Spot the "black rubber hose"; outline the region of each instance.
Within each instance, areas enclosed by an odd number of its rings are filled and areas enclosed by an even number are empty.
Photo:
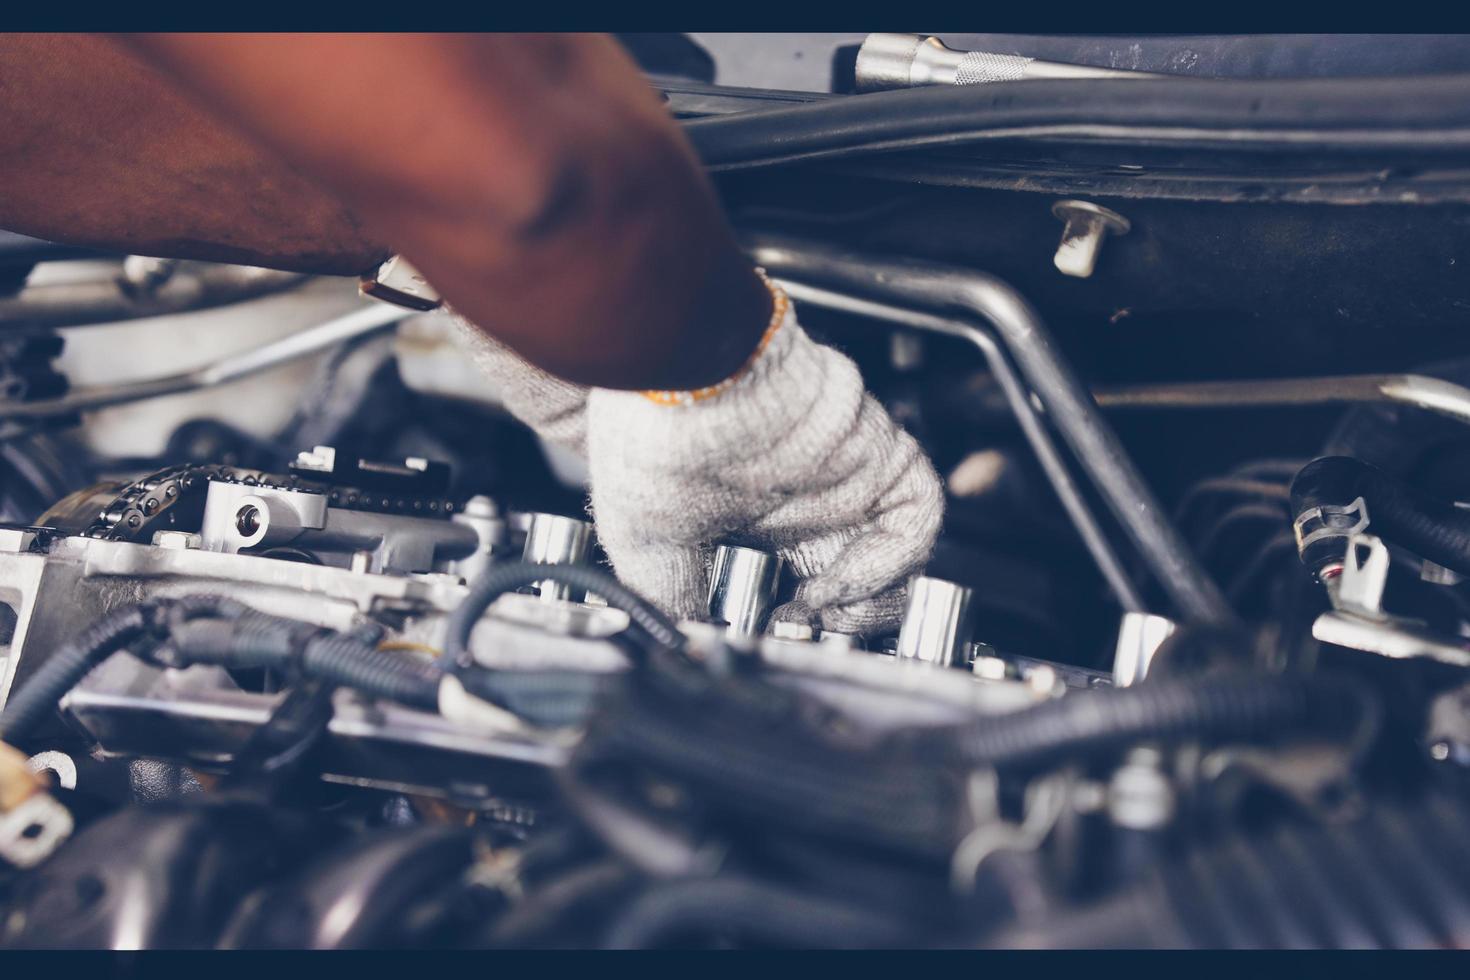
[[[1171,143],[1185,147],[1224,142],[1242,150],[1291,147],[1291,133],[1309,128],[1318,137],[1310,144],[1315,152],[1389,146],[1395,139],[1394,131],[1413,127],[1425,144],[1449,149],[1464,134],[1470,112],[1470,74],[1409,78],[1215,80],[1182,78],[1143,83],[1130,79],[1039,79],[971,86],[929,86],[843,97],[685,121],[684,132],[708,168],[721,170],[898,150],[945,147],[1029,136],[1072,142],[1095,140],[1097,127],[1112,127],[1122,139]]]
[[[441,673],[437,668],[379,650],[357,638],[320,629],[311,625],[250,612],[233,621],[203,620],[183,624],[172,633],[172,645],[183,660],[213,663],[233,667],[265,667],[289,669],[295,660],[303,674],[339,686],[348,687],[423,710],[436,710]]]
[[[539,884],[495,921],[484,935],[471,942],[470,946],[496,949],[515,948],[575,948],[579,945],[579,921],[593,917],[609,904],[615,904],[639,880],[636,872],[617,859],[606,858],[593,862],[580,862],[570,870]],[[594,930],[584,939],[587,946],[596,941],[597,934]]]
[[[303,673],[338,686],[350,687],[419,709],[436,711],[441,673],[437,668],[378,650],[358,638],[323,630],[309,624],[272,617],[220,596],[200,595],[141,603],[109,614],[44,662],[34,675],[11,697],[0,717],[0,741],[20,740],[45,718],[68,692],[106,658],[154,631],[167,638],[174,654],[185,662],[200,661],[235,667],[289,667],[296,657]]]
[[[1319,457],[1301,469],[1291,484],[1291,512],[1299,520],[1303,514],[1321,506],[1346,507],[1361,497],[1365,504],[1370,528],[1377,535],[1404,546],[1424,558],[1463,574],[1470,574],[1470,512],[1456,507],[1451,502],[1432,499],[1378,468],[1351,457]],[[1302,561],[1315,571],[1331,563],[1343,561],[1347,529],[1340,528],[1341,534],[1323,536],[1303,550]]]
[[[471,585],[469,593],[447,620],[444,647],[447,661],[452,664],[467,664],[469,638],[474,626],[489,606],[502,595],[540,581],[549,580],[600,595],[611,606],[628,614],[633,630],[657,647],[672,649],[682,648],[684,639],[674,623],[653,605],[606,573],[588,566],[518,562],[493,566]]]
[[[1154,948],[1463,948],[1470,940],[1470,851],[1459,845],[1470,810],[1463,799],[1437,795],[1378,804],[1355,821],[1317,826],[1284,825],[1250,837],[1231,836],[1192,850],[1187,856],[1154,869],[1140,882],[1080,909],[1062,910],[1031,925],[1005,927],[980,940],[985,947],[1041,949]]]
[[[1219,742],[1271,738],[1301,730],[1320,731],[1363,744],[1377,731],[1379,704],[1367,688],[1342,676],[1322,674],[1296,676],[1249,674],[1217,676],[1191,680],[1161,680],[1124,688],[1078,692],[1023,711],[909,737],[948,755],[963,764],[1009,767],[1030,766],[1114,750],[1140,741],[1194,739]]]
[[[614,703],[594,718],[568,769],[578,781],[593,786],[600,772],[642,766],[677,784],[689,787],[725,819],[740,820],[760,830],[794,830],[930,860],[943,860],[964,832],[962,785],[952,768],[930,764],[927,758],[906,753],[855,752],[815,737],[808,721],[792,715],[783,719],[740,707],[726,691],[712,697],[680,700],[677,696],[649,699],[628,688],[630,699]],[[602,822],[593,817],[587,821],[596,831]]]
[[[734,937],[763,945],[812,948],[867,948],[912,945],[914,929],[889,915],[817,895],[804,894],[761,881],[734,876],[712,878],[683,879],[653,885],[635,898],[609,929],[602,944],[609,949],[648,949],[679,940]]]
[[[412,661],[390,652],[378,650],[342,635],[325,635],[313,639],[304,647],[301,662],[303,672],[332,684],[351,688],[422,710],[436,711],[438,706],[438,689],[443,676],[441,671],[431,665]]]
[[[55,710],[59,701],[93,669],[113,653],[141,638],[157,625],[157,604],[144,603],[110,613],[54,653],[21,688],[12,695],[0,717],[0,740],[12,742],[24,737]]]
[[[241,603],[217,595],[196,595],[179,598],[151,600],[109,614],[47,660],[22,688],[12,695],[0,717],[0,740],[21,738],[43,719],[71,689],[108,656],[123,649],[150,632],[156,631],[160,638],[175,625],[201,617],[236,618],[251,611]]]
[[[165,664],[203,662],[235,669],[278,668],[286,664],[293,654],[293,634],[279,620],[253,611],[234,620],[199,618],[177,623],[172,628],[167,646],[159,651],[158,659]]]

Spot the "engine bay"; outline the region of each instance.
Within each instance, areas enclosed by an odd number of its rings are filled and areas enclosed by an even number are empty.
[[[864,636],[771,620],[797,587],[792,568],[739,536],[710,543],[708,615],[676,621],[612,575],[587,506],[585,462],[518,423],[480,376],[448,317],[362,299],[351,281],[218,264],[99,254],[13,236],[0,242],[0,948],[1467,948],[1470,940],[1470,585],[1470,362],[1463,339],[1470,215],[1460,76],[1191,79],[1131,109],[1105,79],[1001,80],[994,96],[933,84],[859,95],[718,84],[653,51],[644,65],[714,176],[745,250],[801,309],[808,331],[854,358],[869,389],[932,459],[945,484],[945,525],[895,629]],[[889,62],[857,61],[854,89],[885,88]],[[1086,56],[1014,41],[1025,62]],[[946,35],[955,50],[1001,41]],[[1413,102],[1415,131],[1387,110]]]

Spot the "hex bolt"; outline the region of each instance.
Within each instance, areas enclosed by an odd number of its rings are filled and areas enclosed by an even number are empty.
[[[465,503],[462,513],[469,517],[494,518],[499,517],[499,510],[493,499],[484,495],[476,495],[469,498]]]
[[[201,535],[177,530],[162,530],[154,533],[152,543],[158,547],[173,550],[184,550],[199,549],[201,545]]]
[[[257,507],[250,505],[246,505],[237,512],[236,519],[236,529],[241,536],[247,538],[252,537],[260,528],[260,513]]]
[[[1113,211],[1087,201],[1075,200],[1064,200],[1054,203],[1052,210],[1054,216],[1065,223],[1063,233],[1054,258],[1055,267],[1065,275],[1080,278],[1089,278],[1094,271],[1103,240],[1108,234],[1125,235],[1131,228],[1130,221]]]
[[[119,290],[130,298],[137,299],[154,296],[174,275],[179,265],[179,260],[158,258],[131,254],[123,260],[121,270],[116,280]]]
[[[790,640],[812,641],[816,635],[812,626],[803,623],[784,621],[771,622],[767,630],[774,638]]]

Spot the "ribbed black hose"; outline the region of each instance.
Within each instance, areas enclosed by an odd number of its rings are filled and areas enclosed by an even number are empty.
[[[471,585],[469,593],[447,620],[444,647],[449,664],[467,663],[469,638],[474,626],[490,605],[502,595],[540,581],[549,580],[600,595],[613,607],[627,613],[634,630],[658,647],[676,649],[683,646],[683,637],[673,622],[654,606],[605,572],[586,566],[517,562],[493,566]]]
[[[1008,928],[983,940],[985,946],[1008,948],[1427,948],[1462,949],[1470,945],[1470,848],[1463,841],[1470,810],[1465,800],[1441,796],[1379,805],[1354,822],[1324,826],[1282,826],[1257,837],[1232,836],[1156,869],[1141,883],[1075,911],[1055,913],[1031,925]]]
[[[867,948],[912,945],[914,936],[913,928],[886,913],[863,908],[821,896],[800,893],[772,884],[735,875],[659,882],[638,895],[607,931],[603,945],[610,949],[650,949],[675,941],[730,937],[769,946],[812,948]]]
[[[203,617],[232,620],[252,612],[251,608],[240,602],[220,595],[207,593],[190,595],[162,600],[161,604],[167,609],[169,622],[173,624]]]
[[[145,602],[110,613],[52,655],[9,700],[0,718],[0,741],[20,740],[53,711],[61,699],[104,659],[153,631],[166,638],[174,656],[185,662],[207,662],[233,667],[290,668],[294,662],[309,676],[424,710],[436,710],[441,674],[437,668],[379,650],[355,636],[334,633],[301,622],[270,617],[227,598],[208,594]]]
[[[914,736],[917,740],[965,765],[1034,766],[1061,759],[1109,751],[1140,741],[1191,739],[1223,741],[1266,739],[1297,731],[1319,730],[1361,740],[1376,729],[1379,707],[1371,692],[1358,683],[1339,676],[1323,674],[1296,676],[1249,674],[1147,682],[1131,687],[1077,692],[1026,710]]]
[[[608,763],[616,769],[639,764],[694,790],[725,817],[753,821],[756,827],[803,832],[930,860],[943,860],[963,833],[962,792],[954,771],[921,756],[856,752],[825,744],[804,720],[794,715],[782,719],[741,707],[727,691],[683,702],[676,697],[650,697],[651,689],[632,691],[594,718],[571,764],[583,780]]]
[[[303,672],[338,686],[347,687],[422,710],[437,710],[439,685],[443,678],[442,673],[431,665],[405,659],[401,655],[375,649],[341,635],[327,635],[314,638],[304,647],[301,662]]]
[[[289,660],[294,653],[293,636],[278,619],[252,612],[233,620],[202,618],[176,625],[170,634],[168,647],[174,652],[174,658],[186,662],[203,662],[234,669],[279,668]]]
[[[1361,496],[1366,505],[1370,530],[1378,536],[1402,545],[1422,557],[1460,573],[1470,575],[1470,512],[1454,506],[1452,502],[1432,499],[1376,467],[1348,456],[1318,458],[1300,469],[1291,486],[1291,507],[1294,518],[1323,505],[1345,508]],[[1331,561],[1342,561],[1345,542],[1342,536],[1326,537],[1301,557],[1314,570]]]
[[[540,884],[493,923],[486,934],[469,945],[493,948],[583,948],[598,938],[595,932],[579,943],[576,919],[590,918],[608,905],[616,902],[639,879],[634,871],[616,858],[580,863],[571,870]]]
[[[172,645],[184,660],[213,663],[236,668],[257,667],[289,669],[294,661],[305,675],[424,710],[436,710],[441,673],[438,669],[368,645],[358,638],[322,630],[310,625],[251,612],[234,621],[201,620],[182,625],[172,633]]]
[[[112,612],[88,628],[78,637],[55,652],[20,689],[11,696],[0,718],[0,740],[12,742],[24,737],[55,710],[59,701],[84,677],[110,655],[143,636],[156,622],[156,604],[146,603]]]

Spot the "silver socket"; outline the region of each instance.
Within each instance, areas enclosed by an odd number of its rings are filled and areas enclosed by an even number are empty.
[[[530,515],[523,552],[523,559],[528,562],[547,564],[582,564],[586,561],[590,544],[592,527],[588,522],[552,514],[535,513]],[[536,584],[542,599],[548,601],[565,601],[575,598],[571,587],[548,580],[542,580]]]
[[[774,603],[783,562],[778,557],[759,550],[719,544],[715,551],[711,571],[708,603],[711,621],[728,623],[728,632],[736,636],[751,637],[760,635]]]
[[[969,612],[973,592],[969,588],[939,579],[920,576],[911,581],[908,592],[908,605],[898,640],[897,654],[901,658],[912,659],[940,666],[964,666],[969,662],[971,625]]]
[[[1113,672],[1114,685],[1122,687],[1137,683],[1147,675],[1153,656],[1161,645],[1177,628],[1177,624],[1163,616],[1139,612],[1127,612],[1123,616],[1120,624],[1115,653]]]

